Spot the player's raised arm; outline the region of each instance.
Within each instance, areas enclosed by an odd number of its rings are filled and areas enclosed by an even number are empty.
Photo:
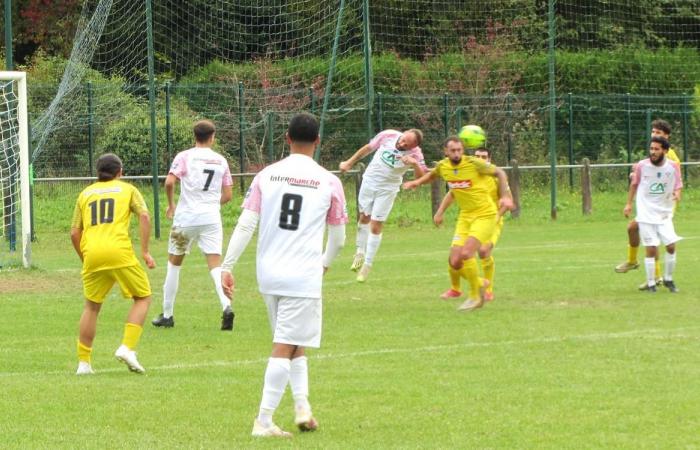
[[[366,144],[355,152],[348,160],[342,161],[339,165],[339,170],[344,173],[352,169],[352,168],[356,163],[375,150],[370,144]]]
[[[427,183],[431,182],[440,177],[434,170],[429,172],[425,173],[420,177],[411,181],[405,182],[403,183],[402,188],[405,190],[410,190]]]

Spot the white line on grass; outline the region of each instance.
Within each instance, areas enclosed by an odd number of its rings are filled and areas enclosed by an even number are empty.
[[[459,349],[505,346],[512,346],[538,344],[561,343],[569,341],[599,341],[619,339],[638,338],[665,340],[678,339],[699,339],[696,335],[679,334],[679,332],[686,331],[699,330],[700,326],[696,327],[684,327],[672,329],[656,329],[636,330],[613,333],[597,333],[585,335],[558,336],[517,340],[482,342],[469,342],[458,344],[452,344],[405,348],[379,349],[345,353],[326,353],[312,356],[313,360],[335,360],[366,356],[405,353],[451,351]],[[148,373],[173,370],[185,370],[215,367],[231,367],[251,365],[262,365],[267,361],[268,357],[254,359],[225,361],[226,360],[216,360],[199,363],[162,365],[147,368]],[[43,372],[12,372],[0,373],[0,378],[4,378],[16,376],[27,377],[47,375],[65,375],[69,373],[64,370]],[[100,369],[97,373],[113,373],[126,371],[125,367]]]

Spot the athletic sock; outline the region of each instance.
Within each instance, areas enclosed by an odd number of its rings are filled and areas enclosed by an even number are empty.
[[[628,263],[634,265],[638,263],[638,253],[639,247],[637,246],[630,246],[632,245],[628,246]]]
[[[451,285],[451,289],[458,292],[461,292],[461,278],[460,270],[455,270],[452,266],[448,264],[448,268],[450,279]]]
[[[222,286],[221,275],[221,267],[216,267],[210,270],[210,274],[214,282],[216,292],[218,297],[223,311],[224,310],[231,305],[230,299],[224,294]]]
[[[473,257],[463,261],[463,266],[460,270],[462,277],[466,279],[469,283],[469,294],[468,298],[471,299],[476,300],[480,298],[479,289],[481,285],[481,281],[478,275],[478,269],[476,259]]]
[[[367,243],[369,232],[369,224],[358,223],[357,231],[356,236],[356,253],[363,254],[366,252]]]
[[[495,271],[495,260],[492,255],[487,258],[481,260],[483,272],[484,272],[484,277],[490,282],[486,290],[490,292],[493,290]]]
[[[676,262],[676,256],[675,252],[672,254],[667,252],[665,256],[664,269],[664,280],[671,281],[673,278],[673,272],[675,268]]]
[[[308,364],[306,356],[302,356],[291,360],[289,380],[292,393],[295,405],[297,408],[302,407],[306,409],[310,409],[310,405],[308,401],[309,390],[308,383]]]
[[[657,257],[655,259],[655,279],[659,280],[662,276],[661,266],[658,254],[657,253]]]
[[[272,423],[272,417],[280,402],[290,378],[290,360],[286,358],[280,358],[270,357],[268,363],[264,377],[264,384],[258,419],[264,427],[269,427]]]
[[[370,233],[367,239],[367,243],[365,257],[365,264],[370,266],[373,264],[373,260],[377,252],[381,242],[382,238],[382,234],[374,234]]]
[[[77,352],[79,361],[88,363],[88,365],[91,361],[91,357],[92,347],[89,347],[85,345],[78,340],[77,343]]]
[[[173,316],[174,304],[178,289],[181,266],[176,266],[169,262],[168,261],[167,271],[163,288],[163,315],[165,318],[169,318]]]
[[[645,257],[644,260],[645,268],[647,279],[647,286],[655,286],[655,259],[652,257]]]
[[[125,325],[123,339],[121,343],[130,349],[130,350],[134,350],[138,344],[139,340],[144,329],[139,325],[131,323],[126,323]]]

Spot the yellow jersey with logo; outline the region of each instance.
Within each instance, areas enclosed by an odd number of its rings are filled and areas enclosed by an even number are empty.
[[[138,264],[129,235],[129,228],[131,213],[138,214],[147,210],[143,197],[133,185],[117,180],[113,180],[105,182],[96,182],[83,190],[78,197],[75,207],[71,227],[83,230],[80,247],[84,257],[83,264],[83,272],[91,272],[130,266]]]
[[[453,164],[449,158],[439,161],[432,173],[441,177],[447,184],[460,208],[460,215],[466,215],[476,218],[494,215],[498,212],[491,193],[494,180],[495,166],[478,158],[463,155],[461,161],[457,164]]]

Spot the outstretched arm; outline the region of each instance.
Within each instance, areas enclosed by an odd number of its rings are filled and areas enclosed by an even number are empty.
[[[438,178],[438,175],[433,173],[433,170],[424,174],[420,177],[411,181],[403,183],[403,189],[408,190],[413,189],[419,186],[433,181],[433,180]]]
[[[348,160],[342,161],[339,165],[339,170],[344,173],[351,169],[355,164],[369,154],[374,150],[368,143],[355,152]]]
[[[498,206],[499,208],[498,213],[499,217],[503,215],[506,211],[514,209],[514,205],[506,173],[502,169],[497,167],[495,170],[495,176],[497,177],[498,183],[499,202]]]

